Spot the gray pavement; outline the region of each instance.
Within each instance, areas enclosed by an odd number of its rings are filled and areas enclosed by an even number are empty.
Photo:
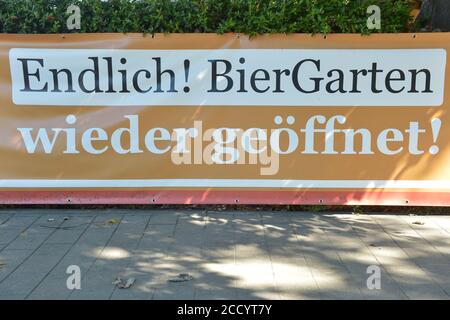
[[[450,216],[366,215],[296,212],[244,212],[230,211],[98,209],[94,210],[30,209],[2,209],[0,213],[0,299],[450,299]],[[81,289],[69,290],[66,283],[71,274],[66,273],[68,266],[79,266]],[[112,283],[116,277],[136,279],[131,287],[123,289]],[[168,282],[179,273],[189,273],[194,279],[184,282]]]

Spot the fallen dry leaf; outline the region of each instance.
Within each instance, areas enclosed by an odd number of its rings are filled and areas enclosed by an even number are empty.
[[[132,277],[127,279],[125,282],[121,277],[118,277],[111,283],[114,284],[120,289],[127,289],[131,287],[134,283],[136,279]]]
[[[176,276],[167,280],[170,282],[183,282],[192,280],[193,278],[194,277],[189,274],[185,273],[181,273]]]
[[[107,224],[114,225],[119,223],[119,220],[118,220],[114,218],[109,220],[108,219]]]

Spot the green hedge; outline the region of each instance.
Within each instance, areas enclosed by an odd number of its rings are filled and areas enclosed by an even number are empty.
[[[117,32],[160,33],[183,32],[210,32],[214,33],[235,32],[250,34],[271,33],[370,33],[366,25],[367,18],[366,7],[375,4],[380,6],[382,15],[382,29],[374,32],[407,32],[410,18],[409,0],[108,0],[0,0],[0,33],[67,33],[66,21],[68,16],[66,9],[71,4],[77,4],[81,10],[81,28],[78,32]]]

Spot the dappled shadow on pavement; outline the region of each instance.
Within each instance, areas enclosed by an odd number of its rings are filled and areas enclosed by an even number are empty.
[[[2,212],[0,223],[0,261],[4,261],[5,267],[0,270],[0,299],[11,297],[33,299],[43,298],[62,299],[335,299],[406,299],[429,298],[448,299],[450,291],[450,275],[448,267],[450,259],[450,217],[335,214],[300,212],[229,212],[198,210],[153,210],[139,211],[114,209],[110,210],[70,211],[47,210],[22,230],[14,224],[20,217]],[[70,265],[79,265],[82,273],[81,290],[67,290],[65,269]],[[13,256],[27,235],[1,239],[2,231],[5,236],[16,229],[35,237],[35,241],[23,250],[30,250],[22,259]],[[371,274],[367,273],[369,266],[380,267],[381,289],[369,290],[367,282]],[[129,289],[119,289],[112,282],[116,277],[137,279]],[[194,278],[184,282],[169,282],[180,273],[187,273]],[[57,229],[48,228],[49,218],[62,222]],[[34,280],[23,283],[17,279],[32,275]],[[31,210],[22,217],[38,215]],[[45,230],[47,235],[41,238],[36,235]],[[45,253],[54,259],[45,259]]]

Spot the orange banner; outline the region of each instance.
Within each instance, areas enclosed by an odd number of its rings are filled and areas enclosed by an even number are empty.
[[[321,36],[299,35],[270,35],[250,37],[240,35],[184,34],[145,36],[136,34],[0,35],[0,203],[259,203],[441,205],[450,205],[450,141],[447,50],[450,46],[450,35],[446,33],[420,34],[334,35]]]

